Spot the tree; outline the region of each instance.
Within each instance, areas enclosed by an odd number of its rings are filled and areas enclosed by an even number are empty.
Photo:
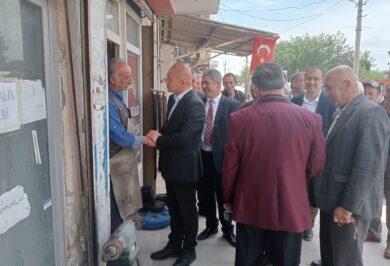
[[[311,66],[317,66],[323,69],[325,74],[330,69],[338,65],[353,65],[353,48],[347,44],[345,36],[340,32],[332,35],[323,33],[313,36],[307,35],[295,37],[290,40],[279,42],[276,47],[274,62],[281,64],[285,70],[287,70],[289,76],[299,71],[303,71]],[[363,51],[360,60],[362,68],[369,71],[374,64],[374,60],[369,51]]]

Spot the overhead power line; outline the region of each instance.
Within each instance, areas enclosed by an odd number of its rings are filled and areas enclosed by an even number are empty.
[[[266,12],[281,11],[285,10],[294,9],[298,10],[303,9],[309,6],[314,5],[320,4],[326,1],[327,0],[322,0],[320,1],[307,3],[307,4],[300,6],[292,6],[281,8],[270,9],[266,9],[258,10],[260,9],[254,10],[239,10],[239,11],[247,13],[260,12]],[[235,11],[235,12],[239,9],[235,10],[227,9],[222,9],[220,10],[227,11]]]
[[[308,16],[299,17],[290,19],[276,19],[264,18],[252,15],[233,8],[222,3],[221,4],[221,5],[230,9],[236,11],[241,14],[261,21],[282,22],[288,22],[301,20],[306,19],[310,19],[314,17],[316,17],[323,14],[323,12],[324,12],[335,6],[336,6],[342,2],[344,2],[347,0],[342,0],[342,1],[335,4],[334,4],[326,9]]]
[[[309,22],[332,11],[345,5],[347,2],[348,1],[344,0],[335,4],[324,10],[319,14],[300,23],[291,27],[289,27],[282,29],[278,31],[279,34],[283,33],[289,30],[293,29]]]

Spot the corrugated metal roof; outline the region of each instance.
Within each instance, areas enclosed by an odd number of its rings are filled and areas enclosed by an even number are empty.
[[[202,19],[188,15],[177,15],[172,17],[162,19],[162,35],[163,42],[170,44],[188,48],[194,50],[207,49],[211,51],[233,54],[240,56],[246,56],[251,54],[253,46],[253,36],[262,36],[272,38],[279,38],[278,34],[266,31],[259,30],[208,20]]]

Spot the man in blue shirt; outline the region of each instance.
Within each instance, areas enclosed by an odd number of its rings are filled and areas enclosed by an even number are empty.
[[[140,148],[141,144],[150,144],[151,140],[147,137],[143,136],[134,136],[127,131],[128,121],[130,113],[124,102],[122,92],[128,90],[132,85],[132,81],[131,70],[126,61],[115,59],[109,62],[108,70],[109,84],[109,126],[110,148],[110,173],[111,189],[110,193],[111,197],[111,228],[112,232],[130,215],[141,208],[141,194],[140,189],[137,157],[135,149]]]

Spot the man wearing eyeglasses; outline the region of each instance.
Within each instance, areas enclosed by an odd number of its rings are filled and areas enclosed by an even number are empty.
[[[318,67],[310,67],[306,70],[304,79],[305,81],[305,88],[306,92],[295,97],[290,101],[310,111],[318,114],[322,116],[323,121],[322,128],[324,136],[328,133],[329,127],[331,123],[332,117],[335,111],[335,108],[329,97],[324,94],[321,90],[323,83],[323,75],[322,70]],[[304,231],[303,236],[303,240],[310,241],[313,237],[313,232],[312,228],[311,228]],[[313,226],[319,209],[311,207]],[[310,187],[311,185],[309,183],[309,191],[311,191]]]

